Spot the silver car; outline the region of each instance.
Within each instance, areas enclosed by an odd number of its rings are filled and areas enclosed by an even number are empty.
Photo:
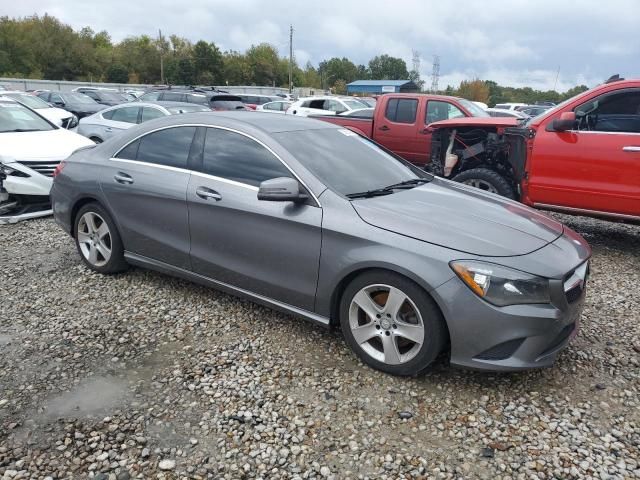
[[[101,143],[116,134],[133,126],[153,119],[175,114],[211,111],[205,106],[182,102],[138,102],[120,104],[103,110],[81,119],[77,128],[77,132],[97,143]]]
[[[438,354],[447,350],[452,364],[479,369],[514,370],[549,366],[577,332],[585,293],[591,249],[581,237],[550,217],[510,200],[429,175],[356,133],[325,122],[291,116],[273,116],[244,112],[221,112],[164,117],[132,128],[112,141],[74,153],[57,172],[51,194],[56,221],[73,237],[82,260],[91,269],[104,273],[122,272],[130,264],[153,269],[216,288],[329,327],[340,326],[348,344],[362,360],[373,367],[397,375],[415,375],[428,367]]]

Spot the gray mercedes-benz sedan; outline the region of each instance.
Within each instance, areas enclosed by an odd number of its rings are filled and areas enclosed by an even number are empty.
[[[77,151],[57,169],[51,194],[55,219],[74,239],[83,262],[91,269],[104,273],[122,272],[131,264],[189,279],[328,326],[340,325],[347,343],[360,358],[372,367],[397,375],[414,375],[427,368],[440,352],[449,350],[451,364],[479,369],[512,370],[550,366],[578,330],[589,267],[590,248],[580,236],[549,217],[510,200],[431,176],[358,134],[325,122],[290,116],[265,116],[247,112],[210,112],[166,117],[141,124],[102,144]]]

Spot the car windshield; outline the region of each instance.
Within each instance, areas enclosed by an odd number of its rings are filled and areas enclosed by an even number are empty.
[[[278,142],[296,157],[300,163],[331,189],[343,195],[365,192],[383,188],[396,183],[431,177],[407,162],[396,157],[384,150],[368,139],[348,129],[325,128],[319,129],[282,132],[273,135]]]
[[[125,101],[128,99],[122,95],[118,93],[106,92],[100,92],[99,95],[103,98],[107,100],[116,101]]]
[[[79,93],[64,93],[65,100],[69,103],[94,104],[97,103],[93,99],[83,94]]]
[[[17,93],[5,93],[4,96],[11,98],[33,109],[38,109],[51,108],[49,104],[43,100],[38,97],[32,95]]]
[[[168,111],[172,114],[190,113],[195,112],[203,112],[210,111],[210,109],[204,106],[198,105],[190,105],[186,106],[182,106],[166,107]]]
[[[465,99],[459,99],[459,103],[469,111],[473,117],[489,117],[490,115],[484,110],[479,106],[473,102]]]
[[[37,114],[19,103],[0,102],[0,133],[39,131],[44,131],[53,130],[56,128]]]

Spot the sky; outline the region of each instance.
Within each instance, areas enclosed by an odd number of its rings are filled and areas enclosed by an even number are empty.
[[[404,59],[411,71],[413,51],[419,52],[421,78],[430,86],[434,54],[440,57],[439,87],[456,86],[464,79],[493,80],[504,86],[565,90],[580,84],[595,86],[616,72],[627,78],[640,78],[640,0],[455,0],[320,0],[313,2],[298,0],[189,0],[183,3],[172,0],[22,0],[18,2],[4,2],[0,14],[12,17],[48,13],[77,29],[88,26],[96,31],[107,30],[115,42],[132,35],[156,35],[159,28],[167,35],[176,34],[195,42],[201,39],[214,42],[223,50],[243,51],[252,45],[264,42],[274,45],[283,56],[288,54],[289,24],[294,27],[294,56],[301,67],[309,61],[316,66],[321,61],[335,56],[348,58],[357,64],[366,64],[374,55],[387,54]]]

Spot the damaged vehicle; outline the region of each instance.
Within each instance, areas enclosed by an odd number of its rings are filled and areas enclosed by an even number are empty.
[[[49,194],[52,184],[53,173],[60,163],[76,150],[94,144],[89,139],[68,130],[59,127],[33,110],[20,103],[7,98],[0,97],[0,223],[11,223],[21,220],[50,214]]]
[[[604,84],[582,93],[528,120],[511,118],[460,118],[432,123],[429,128],[432,132],[431,161],[425,168],[434,174],[519,201],[533,207],[573,214],[591,216],[640,224],[640,80],[627,80],[613,77]]]

